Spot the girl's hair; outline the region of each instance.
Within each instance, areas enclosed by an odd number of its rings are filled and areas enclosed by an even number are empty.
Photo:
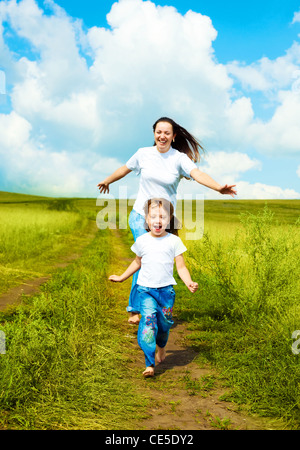
[[[149,213],[149,209],[152,207],[161,207],[166,211],[169,216],[170,220],[168,225],[166,229],[166,231],[172,234],[178,235],[178,231],[181,227],[181,225],[179,221],[174,215],[174,208],[171,202],[163,198],[152,198],[154,199],[150,199],[145,203],[144,207],[145,219]],[[144,225],[147,231],[151,231],[150,230],[146,221],[145,220],[145,225]]]
[[[159,122],[166,122],[172,125],[173,133],[176,134],[175,140],[176,141],[172,143],[172,147],[176,149],[180,152],[185,153],[192,161],[196,162],[200,162],[200,153],[204,154],[205,150],[198,140],[193,136],[184,128],[175,122],[174,120],[167,117],[162,117],[156,121],[153,126],[153,131],[155,132],[156,127]]]

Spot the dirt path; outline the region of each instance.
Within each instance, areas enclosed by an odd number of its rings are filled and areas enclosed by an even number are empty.
[[[265,430],[280,429],[280,424],[273,420],[250,416],[241,410],[238,405],[219,399],[224,394],[231,390],[223,386],[218,373],[210,366],[197,363],[198,353],[185,345],[185,339],[188,334],[187,325],[175,319],[174,327],[172,327],[168,344],[166,360],[157,366],[154,379],[144,379],[141,374],[144,369],[144,356],[137,344],[133,346],[136,353],[135,361],[131,366],[131,370],[137,374],[136,387],[136,393],[140,392],[147,395],[149,399],[148,417],[138,423],[136,429],[146,430]],[[136,330],[132,330],[131,337],[136,342]]]
[[[219,399],[224,394],[231,389],[223,387],[221,378],[211,366],[197,363],[198,353],[186,345],[186,337],[189,332],[186,324],[175,319],[175,323],[171,330],[167,350],[167,355],[165,361],[156,367],[155,377],[144,379],[142,373],[145,367],[144,356],[137,344],[137,326],[128,325],[126,337],[130,340],[132,347],[132,362],[129,368],[131,376],[134,377],[135,395],[142,394],[149,398],[148,417],[134,425],[137,430],[212,430],[221,429],[250,430],[279,429],[280,425],[271,420],[249,416],[240,409],[238,405]],[[114,247],[118,257],[114,264],[115,273],[120,274],[128,266],[132,259],[128,258],[128,249],[124,248],[120,234],[114,231],[116,241]],[[114,289],[115,295],[120,296],[125,309],[130,288],[128,280]],[[176,300],[174,310],[176,315]]]
[[[46,275],[41,277],[35,278],[31,278],[26,280],[19,285],[10,289],[5,293],[0,296],[0,311],[4,311],[8,307],[12,305],[17,305],[21,303],[23,296],[31,296],[39,292],[40,287],[50,279],[52,275]],[[76,251],[60,257],[59,258],[56,264],[53,265],[52,269],[54,270],[67,267],[71,263],[76,260],[81,256],[83,250],[94,237],[98,229],[95,222],[91,221],[86,231],[84,242],[79,245],[76,249]]]

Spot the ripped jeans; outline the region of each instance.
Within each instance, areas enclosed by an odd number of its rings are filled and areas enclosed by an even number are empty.
[[[145,356],[146,367],[155,366],[155,355],[156,345],[162,348],[166,346],[168,340],[170,327],[174,324],[172,316],[172,312],[175,299],[175,292],[173,286],[171,285],[159,288],[151,288],[137,285],[137,293],[139,297],[141,318],[138,330],[138,344],[143,351]]]

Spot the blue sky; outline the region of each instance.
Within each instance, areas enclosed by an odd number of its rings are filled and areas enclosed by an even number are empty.
[[[238,198],[300,198],[300,2],[291,0],[284,2],[276,0],[263,2],[171,0],[166,1],[120,0],[116,2],[92,0],[79,1],[69,0],[0,0],[0,190],[59,196],[97,196],[96,184],[127,160],[139,147],[152,145],[152,123],[161,115],[169,115],[188,129],[202,141],[208,154],[199,167],[221,183],[237,183]],[[121,185],[128,189],[128,195],[135,195],[139,182],[132,173],[111,190],[118,197]],[[202,193],[208,198],[219,198],[217,194],[193,183],[183,182],[180,193]]]

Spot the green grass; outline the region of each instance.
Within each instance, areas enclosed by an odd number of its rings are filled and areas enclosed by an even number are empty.
[[[130,355],[123,325],[124,314],[119,313],[124,309],[111,294],[107,279],[107,273],[111,256],[112,237],[109,232],[98,232],[95,239],[86,249],[80,260],[53,276],[51,281],[45,285],[42,293],[26,301],[24,305],[17,308],[13,314],[2,313],[0,329],[5,332],[7,351],[0,359],[1,372],[0,385],[0,405],[5,414],[2,421],[11,428],[38,429],[127,429],[144,411],[145,401],[142,396],[136,397],[132,395],[133,388],[132,379],[128,377],[127,365]]]
[[[4,270],[10,275],[18,273],[20,278],[13,281],[20,282],[24,276],[29,277],[52,270],[51,280],[43,286],[40,294],[23,300],[22,305],[0,313],[0,329],[6,335],[6,354],[0,356],[0,424],[5,428],[20,429],[133,429],[137,419],[144,415],[146,400],[142,395],[137,398],[131,394],[134,390],[134,378],[128,376],[128,363],[131,359],[131,341],[126,335],[125,305],[112,292],[112,285],[107,282],[108,267],[120,257],[121,250],[115,251],[111,231],[98,231],[96,235],[90,229],[90,223],[94,228],[97,211],[96,199],[55,199],[3,194],[0,198],[0,211],[2,222],[2,283]],[[81,257],[66,268],[54,271],[52,267],[60,256],[78,250],[78,246],[88,245]],[[124,231],[124,240],[129,233]]]
[[[204,202],[205,217],[210,222],[214,222],[222,227],[223,223],[239,223],[240,219],[240,214],[247,212],[248,213],[257,214],[258,212],[262,212],[267,203],[268,208],[275,216],[275,220],[282,224],[295,224],[295,218],[299,217],[300,204],[300,200],[214,200]]]
[[[189,252],[186,258],[193,278],[200,284],[199,291],[193,296],[183,295],[182,286],[178,286],[177,307],[180,317],[189,322],[192,332],[189,339],[190,344],[198,349],[202,357],[216,365],[226,377],[232,392],[229,398],[246,405],[251,411],[262,415],[285,419],[291,427],[299,428],[300,424],[300,357],[292,353],[291,347],[292,343],[291,336],[293,331],[300,328],[300,308],[299,304],[300,276],[299,256],[300,244],[299,222],[295,209],[294,226],[290,217],[286,224],[281,223],[284,216],[280,213],[281,225],[276,220],[276,214],[267,206],[255,213],[255,210],[239,217],[241,223],[227,233],[222,227],[218,235],[214,226],[211,234],[208,225],[206,233],[200,242],[186,241]]]
[[[37,259],[60,244],[63,236],[70,234],[76,230],[83,228],[87,223],[80,215],[74,212],[70,213],[65,211],[55,211],[44,209],[32,208],[28,209],[21,207],[16,207],[5,208],[0,224],[0,264],[14,263],[18,262],[23,264],[26,268],[26,263],[32,258]]]
[[[82,243],[82,237],[86,234],[86,230],[90,225],[90,219],[95,217],[95,213],[85,205],[85,213],[75,204],[75,200],[67,199],[49,199],[18,194],[0,193],[0,293],[5,292],[11,287],[30,278],[42,276],[50,272],[59,257],[76,250]]]
[[[6,192],[4,191],[0,191],[0,202],[1,204],[6,203],[14,203],[12,204],[19,203],[28,203],[45,201],[47,202],[49,201],[49,197],[40,196],[24,194]]]
[[[107,281],[108,269],[121,270],[122,248],[109,231],[99,231],[93,241],[89,235],[88,224],[95,220],[98,210],[95,199],[56,199],[0,193],[1,258],[0,280],[19,282],[25,277],[38,275],[50,270],[57,258],[90,242],[80,259],[65,269],[55,272],[40,294],[25,300],[22,305],[0,315],[0,330],[5,331],[7,352],[0,356],[0,423],[7,428],[40,429],[134,429],[138,419],[144,415],[147,402],[144,397],[131,395],[135,388],[135,375],[128,377],[128,364],[132,357],[124,313],[131,280],[116,291]],[[235,401],[257,414],[285,419],[288,428],[300,428],[300,356],[292,353],[292,331],[300,329],[299,284],[299,226],[296,222],[300,201],[267,201],[246,201],[205,201],[205,236],[199,241],[187,241],[188,252],[185,257],[193,279],[200,284],[199,291],[192,296],[178,279],[175,309],[178,316],[188,322],[191,333],[187,343],[199,351],[199,360],[212,363],[230,388],[226,399]],[[214,386],[214,378],[185,379],[186,387],[191,394],[205,395]],[[128,250],[124,257],[130,257],[131,234],[129,230],[120,230],[121,240]],[[230,424],[214,417],[216,428],[230,428]]]

